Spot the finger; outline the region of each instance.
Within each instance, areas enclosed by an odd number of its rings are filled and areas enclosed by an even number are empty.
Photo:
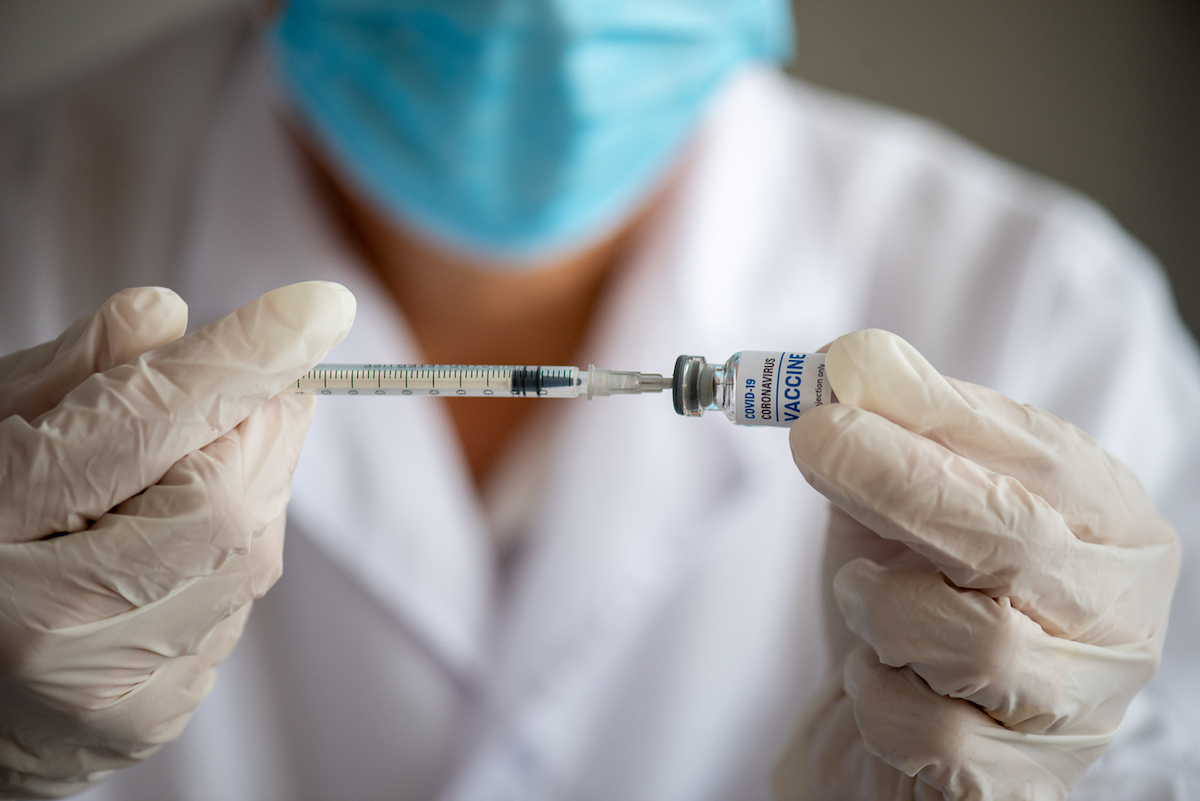
[[[904,543],[882,537],[850,516],[846,511],[831,503],[829,511],[830,517],[827,527],[827,539],[824,551],[824,575],[831,580],[840,568],[853,559],[863,557],[885,566],[900,566],[923,572],[936,572],[938,568],[933,563],[910,548]]]
[[[168,659],[144,682],[112,706],[88,717],[86,721],[92,728],[104,730],[105,740],[123,755],[134,760],[142,760],[159,747],[178,738],[191,714],[212,689],[218,668],[230,654],[242,635],[253,605],[250,601],[214,627],[196,653]]]
[[[827,376],[840,402],[870,411],[998,473],[1014,477],[1032,492],[1044,498],[1062,514],[1070,530],[1086,541],[1131,544],[1168,541],[1174,536],[1131,471],[1107,454],[1093,439],[1069,423],[1035,408],[1026,406],[986,388],[944,378],[909,344],[895,335],[879,330],[863,330],[844,336],[833,342],[826,360]]]
[[[1055,443],[1046,442],[1047,435],[1058,440],[1061,431],[1056,427],[1038,431],[1039,437],[1024,429],[1018,415],[1008,419],[991,414],[986,406],[977,406],[961,394],[908,343],[892,333],[870,328],[840,337],[831,345],[826,362],[827,375],[841,402],[875,413],[908,430],[937,442],[955,452],[977,461],[1009,457],[1015,463],[1030,458],[1037,466],[1052,460]]]
[[[844,565],[856,558],[865,557],[884,565],[903,565],[928,572],[936,572],[936,567],[925,558],[903,543],[881,537],[835,505],[830,504],[830,515],[824,547],[822,573],[824,578],[822,603],[825,638],[830,647],[832,664],[842,664],[846,656],[862,644],[862,640],[848,628],[842,614],[838,610],[833,583],[834,577]]]
[[[144,353],[181,337],[186,329],[187,307],[173,291],[157,287],[125,289],[113,295],[96,311],[80,318],[55,340],[0,358],[0,419],[16,414],[27,420],[32,420],[57,405],[64,395],[92,374],[132,361]]]
[[[1146,639],[1164,626],[1160,603],[1127,604],[1131,594],[1145,594],[1163,580],[1163,566],[1170,563],[1174,544],[1118,549],[1077,540],[1057,512],[1011,477],[999,475],[871,412],[844,405],[833,405],[810,410],[793,426],[790,437],[795,461],[809,483],[857,520],[885,538],[901,541],[929,559],[959,587],[977,589],[994,598],[1010,596],[1014,605],[1053,634],[1077,639],[1086,633],[1093,644],[1124,643]],[[1146,613],[1140,618],[1109,617],[1101,630],[1093,628],[1116,606]]]
[[[842,688],[841,675],[833,677],[837,684],[825,687],[810,703],[771,775],[775,801],[822,801],[870,799],[874,801],[923,801],[927,797],[918,793],[914,779],[900,772],[867,751],[853,715],[853,701]],[[939,793],[928,800],[944,801]]]
[[[87,624],[155,603],[192,579],[210,575],[236,554],[248,553],[256,537],[283,512],[290,497],[291,478],[314,408],[312,396],[281,395],[271,400],[223,437],[178,461],[159,483],[118,506],[85,531],[0,552],[0,614],[34,629],[51,630]],[[19,642],[22,635],[15,633],[7,641]]]
[[[284,522],[282,515],[255,541],[249,554],[232,556],[214,575],[194,579],[157,603],[90,624],[46,632],[40,638],[40,646],[15,673],[23,684],[57,707],[85,715],[101,713],[137,689],[168,660],[200,653],[215,626],[267,591],[281,575]]]
[[[954,379],[945,380],[979,415],[993,417],[1006,432],[1018,432],[1041,443],[1041,449],[989,448],[979,451],[977,460],[993,471],[1016,477],[1023,485],[1046,500],[1061,514],[1074,535],[1085,541],[1135,547],[1145,544],[1174,541],[1174,531],[1158,510],[1134,473],[1104,450],[1099,443],[1067,421],[1035,407],[1022,404],[992,389]],[[943,443],[959,454],[969,456],[965,433],[960,431]]]
[[[126,364],[92,376],[70,392],[59,406],[30,424],[15,416],[0,422],[0,534],[10,542],[33,540],[56,532],[78,532],[120,502],[157,483],[176,461],[225,434],[318,361],[344,336],[353,318],[354,302],[349,292],[334,283],[312,282],[277,289],[217,321]]]
[[[252,604],[248,604],[216,626],[199,653],[165,661],[145,680],[109,705],[89,710],[73,710],[69,721],[58,727],[22,726],[26,736],[19,745],[0,737],[0,781],[19,773],[22,786],[46,787],[53,785],[73,788],[73,793],[98,780],[97,773],[121,768],[145,758],[163,744],[177,738],[191,713],[212,688],[217,666],[229,655],[242,633]],[[39,714],[53,716],[57,711],[42,708]],[[45,738],[30,732],[47,731]],[[102,747],[95,745],[99,738],[106,744]],[[76,734],[63,736],[64,729]],[[2,786],[14,786],[5,781]]]
[[[63,798],[77,794],[105,780],[112,773],[111,769],[87,770],[86,766],[97,764],[115,764],[120,767],[130,764],[130,760],[122,759],[103,748],[92,746],[79,746],[59,740],[45,743],[34,741],[33,746],[45,746],[45,751],[40,752],[28,747],[29,740],[18,741],[0,738],[0,790],[6,798],[50,799]],[[19,765],[29,770],[16,769],[11,765]]]
[[[1111,734],[1093,736],[1028,734],[1007,730],[969,702],[940,696],[909,668],[896,669],[880,664],[869,647],[862,648],[850,655],[844,668],[844,688],[853,701],[854,713],[866,750],[907,775],[914,776],[943,793],[946,798],[1018,798],[1063,799],[1111,740]]]
[[[835,598],[850,630],[872,646],[881,664],[897,668],[908,666],[939,695],[968,700],[1011,729],[1028,733],[1093,734],[1115,731],[1133,694],[1152,677],[1156,667],[1155,649],[1148,640],[1129,648],[1104,648],[1051,637],[1003,598],[995,600],[976,591],[957,589],[938,574],[921,573],[901,568],[885,568],[865,558],[845,564],[834,579]],[[1142,680],[1130,683],[1130,674],[1140,674]]]

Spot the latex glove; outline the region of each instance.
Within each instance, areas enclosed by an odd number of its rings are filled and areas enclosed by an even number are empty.
[[[179,734],[191,711],[212,686],[216,667],[238,640],[250,606],[278,577],[291,474],[312,413],[311,397],[276,394],[322,358],[350,327],[356,306],[350,293],[336,284],[317,282],[284,287],[185,337],[186,307],[176,295],[164,289],[127,289],[72,326],[59,340],[0,359],[0,797],[47,797],[79,791],[114,769],[140,759]]]
[[[782,799],[1063,799],[1107,746],[1131,698],[1158,668],[1180,556],[1177,537],[1133,475],[1084,433],[1061,419],[979,386],[941,377],[908,343],[884,331],[860,331],[834,341],[827,354],[826,373],[840,403],[806,412],[790,431],[794,459],[807,480],[833,502],[824,571],[832,587],[825,619],[837,676],[806,714],[776,774],[776,793]]]

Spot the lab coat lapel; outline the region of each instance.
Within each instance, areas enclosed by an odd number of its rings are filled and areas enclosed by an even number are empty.
[[[462,675],[478,670],[491,589],[492,556],[478,504],[453,439],[440,404],[380,398],[318,398],[318,408],[294,476],[289,515],[290,530],[310,537],[417,636],[449,667]],[[348,363],[419,362],[419,354],[384,289],[362,267],[328,222],[284,129],[266,67],[259,54],[241,69],[240,84],[219,116],[202,171],[192,229],[184,256],[180,290],[191,306],[193,323],[204,323],[274,287],[301,280],[324,279],[344,283],[358,299],[358,313],[352,330],[326,361]]]

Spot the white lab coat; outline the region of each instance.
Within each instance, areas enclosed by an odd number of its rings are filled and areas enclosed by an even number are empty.
[[[695,421],[675,416],[665,396],[547,402],[483,502],[474,490],[443,408],[433,400],[323,398],[295,476],[284,578],[256,607],[247,632],[180,740],[82,797],[94,801],[326,799],[557,799],[653,801],[768,798],[768,773],[801,709],[829,671],[821,633],[819,565],[826,506],[794,470],[783,431],[736,428],[716,413]],[[740,348],[814,348],[846,331],[877,325],[905,336],[943,372],[988,385],[1072,419],[1134,468],[1185,540],[1185,564],[1163,671],[1136,701],[1113,748],[1074,797],[1094,799],[1200,798],[1200,692],[1192,664],[1200,654],[1200,364],[1153,259],[1090,203],[980,153],[929,124],[791,83],[768,68],[750,68],[731,80],[714,102],[672,194],[600,311],[582,359],[613,368],[666,371],[681,352],[722,360]],[[0,352],[48,339],[121,286],[154,283],[175,287],[189,303],[195,326],[279,285],[313,277],[341,281],[359,298],[359,319],[331,362],[420,361],[402,318],[328,220],[283,127],[254,28],[238,11],[210,17],[88,77],[0,112]]]

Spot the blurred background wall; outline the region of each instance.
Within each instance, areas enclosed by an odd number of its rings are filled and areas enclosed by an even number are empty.
[[[1200,335],[1200,0],[794,0],[799,38],[794,72],[804,79],[930,116],[999,154],[1077,188],[1099,200],[1168,267],[1185,320]],[[69,74],[215,6],[237,0],[0,0],[0,100]]]
[[[798,46],[793,71],[806,80],[914,111],[936,119],[992,151],[1081,190],[1104,204],[1129,230],[1156,253],[1168,269],[1180,307],[1193,332],[1200,335],[1200,0],[795,0]]]

